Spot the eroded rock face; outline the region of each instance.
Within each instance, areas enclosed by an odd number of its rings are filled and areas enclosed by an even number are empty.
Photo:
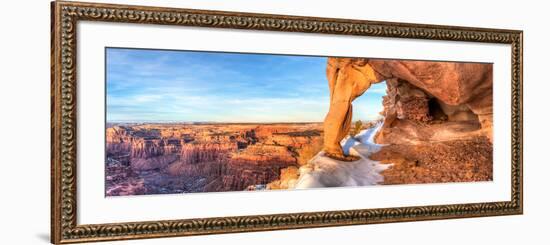
[[[125,128],[117,126],[107,128],[106,133],[106,153],[108,158],[121,164],[126,165],[130,164],[130,152],[132,148],[132,137]]]
[[[483,135],[492,140],[492,64],[455,62],[441,62],[371,59],[329,58],[327,66],[327,75],[331,96],[331,107],[325,121],[325,150],[329,153],[338,152],[338,144],[349,131],[351,114],[351,102],[366,91],[371,84],[383,81],[387,82],[387,95],[383,98],[384,109],[382,113],[385,118],[384,126],[377,137],[377,142],[386,144],[411,143],[445,139],[449,140]]]
[[[178,154],[181,150],[181,144],[179,140],[155,139],[136,138],[132,140],[132,143],[130,152],[131,166],[137,170],[147,170],[164,168],[165,167],[178,159]]]
[[[250,186],[265,185],[277,179],[282,169],[298,165],[302,156],[309,159],[307,155],[315,146],[320,145],[319,140],[322,136],[321,124],[261,125],[251,125],[243,124],[227,125],[138,125],[112,126],[107,129],[107,165],[114,170],[112,174],[107,173],[109,190],[118,190],[109,192],[113,195],[132,195],[132,190],[136,190],[135,194],[175,193],[182,192],[241,191]],[[123,183],[119,173],[128,173],[127,176],[132,176],[132,183]],[[140,183],[139,188],[121,188],[134,183]]]
[[[471,137],[480,133],[492,140],[492,64],[474,63],[442,62],[413,61],[369,60],[369,64],[381,75],[387,78],[388,94],[385,99],[383,114],[387,121],[384,128],[377,139],[382,143],[395,143],[395,139],[387,136],[391,131],[393,120],[408,120],[426,122],[447,123],[456,126],[462,122],[464,126],[463,130],[456,131],[457,137],[464,137],[464,131],[471,129],[471,125],[477,123],[481,131],[470,130]],[[440,127],[435,126],[433,131],[434,135]],[[432,138],[417,138],[426,141],[432,140]],[[450,132],[446,132],[449,139],[453,138]]]
[[[429,96],[421,90],[405,82],[402,82],[396,79],[390,79],[387,83],[388,91],[388,95],[383,98],[383,104],[386,111],[396,115],[390,115],[399,119],[416,120],[414,121],[426,122],[431,121],[434,117],[430,114],[429,101]]]

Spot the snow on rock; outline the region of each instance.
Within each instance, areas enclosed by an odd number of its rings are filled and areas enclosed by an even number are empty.
[[[340,161],[327,157],[323,151],[320,152],[315,156],[305,165],[299,168],[300,176],[293,188],[300,189],[330,187],[361,186],[375,185],[383,181],[383,177],[380,173],[392,165],[390,164],[381,164],[377,161],[370,160],[368,157],[373,153],[379,151],[382,146],[373,142],[376,132],[382,127],[382,122],[373,127],[362,131],[354,137],[348,137],[342,140],[341,144],[346,155],[360,156],[360,160],[351,162]]]

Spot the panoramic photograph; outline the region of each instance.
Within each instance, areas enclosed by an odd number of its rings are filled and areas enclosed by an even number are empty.
[[[105,131],[105,197],[118,196],[243,191],[287,190],[319,188],[493,181],[493,63],[484,63],[349,57],[335,57],[121,48],[107,47],[105,51],[106,118]]]

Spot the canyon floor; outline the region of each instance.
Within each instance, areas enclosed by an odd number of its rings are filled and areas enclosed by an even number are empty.
[[[318,177],[330,184],[320,185],[304,185],[310,188],[319,187],[365,185],[382,185],[487,181],[492,180],[492,144],[486,137],[478,136],[445,141],[378,145],[372,142],[376,131],[373,124],[365,124],[363,133],[343,143],[352,144],[357,153],[363,156],[364,162],[350,163],[331,162],[322,166],[318,165],[312,167],[311,160],[322,158],[322,123],[296,123],[289,124],[112,124],[107,127],[106,196],[232,191],[298,188],[297,183],[307,175],[320,169],[325,176]],[[330,175],[342,175],[354,175],[351,181],[334,178]]]

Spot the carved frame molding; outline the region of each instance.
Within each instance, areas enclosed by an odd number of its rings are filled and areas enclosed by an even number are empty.
[[[426,220],[521,214],[523,210],[522,150],[523,146],[522,105],[523,31],[417,24],[278,15],[169,8],[57,1],[51,4],[52,29],[51,48],[51,243],[68,243],[195,235],[335,226]],[[77,177],[76,173],[77,105],[76,87],[77,83],[77,21],[125,22],[130,23],[189,26],[292,32],[321,33],[331,34],[460,41],[511,44],[511,84],[512,88],[511,119],[512,126],[511,201],[389,208],[278,214],[230,217],[188,219],[84,225],[77,225]]]

